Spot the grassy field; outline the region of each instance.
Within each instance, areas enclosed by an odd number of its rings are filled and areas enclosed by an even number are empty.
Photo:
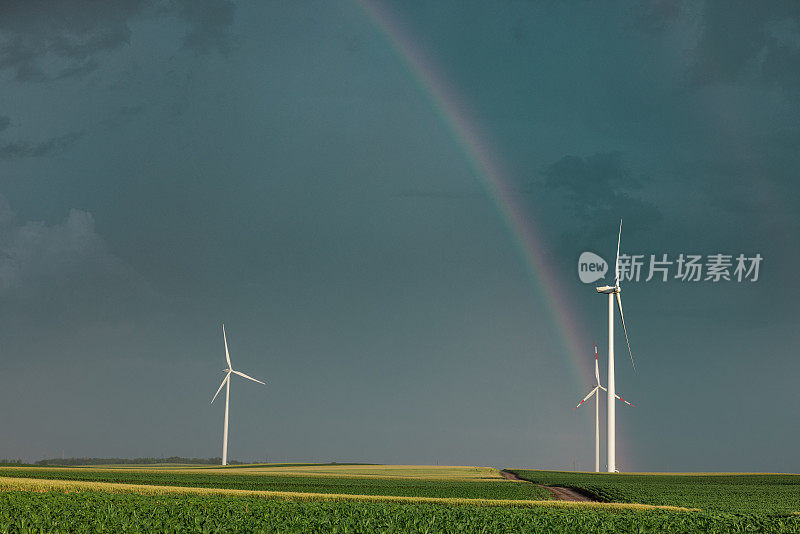
[[[211,474],[237,475],[246,474],[329,477],[356,477],[459,480],[459,481],[486,480],[500,481],[504,480],[497,469],[485,467],[467,466],[386,465],[378,464],[290,464],[282,463],[280,464],[250,464],[222,466],[203,466],[183,464],[133,465],[128,464],[108,465],[78,466],[82,469],[123,470],[154,472],[196,473]]]
[[[237,466],[214,469],[214,472],[227,473],[252,473],[282,475],[309,476],[362,477],[450,480],[467,481],[483,480],[500,481],[504,480],[497,469],[485,467],[467,466],[437,466],[403,465],[374,465],[354,464],[350,465],[334,464],[288,465],[276,465],[262,464],[253,466]]]
[[[88,491],[67,493],[57,491],[44,493],[28,492],[0,492],[0,532],[11,532],[331,532],[338,533],[351,532],[576,532],[800,532],[800,518],[694,512],[671,512],[659,510],[607,510],[596,508],[574,508],[542,507],[533,509],[501,507],[448,506],[428,504],[378,504],[355,502],[296,502],[225,496],[163,495],[155,496]]]
[[[502,478],[496,470],[489,468],[461,467],[389,466],[341,466],[261,467],[229,469],[98,468],[0,467],[0,477],[66,480],[111,483],[288,492],[343,494],[465,498],[484,499],[540,500],[550,498],[547,491],[534,485],[509,482]]]
[[[631,502],[699,508],[709,511],[744,512],[763,514],[787,514],[800,511],[800,475],[768,474],[627,474],[585,473],[525,470],[510,470],[521,478],[540,484],[570,487],[582,490],[596,496],[601,500],[617,502]]]
[[[0,491],[26,491],[39,493],[59,491],[64,492],[78,492],[95,491],[111,493],[123,493],[158,496],[167,495],[186,495],[248,497],[300,501],[330,501],[341,502],[345,501],[379,503],[399,503],[515,507],[521,508],[540,507],[553,507],[587,509],[598,508],[610,510],[638,510],[658,508],[673,511],[691,511],[686,508],[628,503],[577,502],[553,500],[498,499],[487,498],[437,497],[414,495],[377,495],[344,493],[340,494],[330,493],[279,491],[154,485],[46,479],[12,478],[0,477]]]
[[[576,503],[548,500],[549,492],[535,485],[504,480],[496,469],[468,467],[292,464],[262,464],[221,468],[212,466],[118,466],[62,468],[42,467],[0,467],[0,532],[151,532],[252,532],[495,532],[800,532],[800,483],[800,475],[633,475],[514,470],[519,476],[543,484],[577,487],[614,503]],[[650,505],[675,505],[658,509]]]

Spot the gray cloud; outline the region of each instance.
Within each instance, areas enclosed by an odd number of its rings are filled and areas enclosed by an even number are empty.
[[[651,203],[632,195],[633,191],[641,188],[641,182],[625,162],[621,152],[607,152],[584,157],[568,155],[546,167],[541,172],[546,187],[563,193],[569,208],[573,212],[580,234],[590,240],[597,236],[605,234],[607,229],[616,227],[615,222],[622,218],[636,222],[636,227],[641,231],[654,225],[661,215],[658,209]]]
[[[800,21],[800,5],[795,2],[774,2],[764,3],[743,1],[735,2],[710,1],[706,3],[702,18],[702,33],[695,52],[695,58],[690,70],[691,79],[695,84],[730,83],[749,77],[753,77],[788,87],[798,87],[797,65],[800,60],[800,33],[797,26]]]
[[[144,107],[140,105],[133,105],[129,106],[124,106],[118,109],[115,115],[104,120],[103,121],[103,125],[107,127],[113,127],[122,124],[144,112]]]
[[[5,301],[0,313],[12,313],[62,321],[71,314],[88,313],[99,320],[129,311],[134,304],[152,296],[153,292],[145,281],[121,260],[108,251],[102,238],[96,231],[93,215],[73,208],[63,221],[52,225],[34,221],[18,224],[5,198],[0,197],[0,293]]]
[[[85,0],[30,0],[25,2],[5,2],[0,7],[0,70],[10,70],[18,82],[36,82],[82,76],[99,68],[98,58],[129,43],[132,35],[132,24],[137,18],[178,15],[190,25],[185,37],[185,45],[201,54],[216,50],[224,52],[229,48],[229,28],[233,21],[235,6],[230,1],[204,2],[176,0],[165,6],[148,0],[111,0],[103,2],[92,2]]]
[[[800,52],[799,48],[786,45],[781,45],[770,49],[766,56],[762,65],[762,73],[765,80],[776,84],[785,88],[800,88]]]
[[[94,71],[99,67],[99,63],[96,60],[92,59],[84,62],[84,63],[62,69],[60,73],[57,75],[57,79],[62,79],[75,77],[79,77]]]
[[[2,131],[8,128],[10,124],[10,118],[6,116],[0,116],[0,131]]]
[[[237,2],[234,26],[213,3],[198,0],[194,7],[220,12],[219,26],[175,0],[141,2],[118,18],[105,4],[62,0],[78,14],[65,23],[9,14],[11,3],[62,16],[59,4],[0,2],[0,60],[8,125],[0,135],[3,192],[18,214],[0,204],[0,336],[8,380],[0,395],[5,407],[2,456],[105,455],[218,455],[221,412],[195,409],[211,400],[222,354],[220,322],[225,321],[237,362],[272,381],[270,389],[239,388],[232,455],[239,458],[344,459],[356,454],[368,461],[564,467],[591,463],[590,414],[564,415],[591,375],[591,342],[606,330],[605,302],[576,278],[576,258],[586,249],[612,260],[619,216],[625,219],[621,246],[630,253],[761,253],[765,258],[758,284],[639,283],[626,286],[626,317],[640,374],[618,366],[625,394],[648,408],[624,413],[620,454],[625,469],[797,470],[792,394],[800,360],[785,357],[798,345],[795,272],[798,229],[798,102],[774,88],[793,87],[789,72],[797,30],[790,17],[756,18],[759,30],[742,62],[686,87],[694,50],[708,62],[739,36],[711,29],[716,11],[702,3],[660,4],[644,8],[642,27],[632,28],[633,4],[509,3],[506,10],[487,2],[395,2],[397,15],[451,92],[507,179],[530,177],[509,191],[525,210],[525,228],[540,234],[539,249],[569,317],[565,332],[589,351],[576,373],[542,293],[501,213],[462,153],[460,140],[367,14],[328,2],[277,2]],[[705,402],[754,377],[769,395],[740,418],[755,431],[739,436],[717,421]],[[728,442],[682,449],[651,421],[680,430],[677,434],[717,433]],[[659,400],[670,393],[689,400],[677,409]],[[54,139],[69,132],[86,132],[74,145]],[[16,83],[17,69],[46,83]],[[363,41],[363,53],[353,55],[351,34]],[[15,40],[20,57],[2,56]],[[364,410],[362,399],[371,396],[380,401]],[[689,365],[698,379],[681,381]],[[765,451],[748,459],[741,450]],[[441,14],[458,11],[457,23]]]
[[[545,177],[545,185],[564,189],[571,198],[581,206],[587,207],[601,200],[608,200],[614,189],[623,187],[632,188],[639,187],[640,183],[633,176],[629,168],[624,165],[622,153],[618,152],[608,152],[585,157],[567,155],[544,169],[542,173]]]
[[[188,0],[178,0],[177,5],[178,13],[191,25],[184,38],[184,46],[199,53],[208,53],[215,50],[221,53],[225,53],[230,49],[231,40],[229,29],[233,22],[236,6],[229,0],[206,1]]]
[[[667,25],[676,20],[684,13],[684,2],[681,0],[654,0],[654,1],[638,4],[634,8],[634,18],[638,28],[651,32],[658,31],[664,29]]]
[[[407,189],[403,189],[395,195],[400,198],[415,199],[451,200],[460,199],[475,196],[464,192],[441,190],[408,189]]]
[[[121,0],[102,2],[88,2],[84,0],[32,0],[25,2],[7,2],[0,9],[0,68],[12,70],[17,81],[44,81],[52,77],[42,65],[42,60],[49,57],[59,60],[58,71],[75,67],[101,53],[116,49],[129,42],[131,32],[129,24],[131,19],[140,14],[147,4],[146,0]]]
[[[28,143],[14,142],[0,145],[0,160],[8,160],[43,157],[52,155],[70,147],[82,137],[82,132],[73,132],[67,134],[49,139],[49,140],[37,143]]]
[[[703,31],[695,55],[695,61],[691,70],[692,79],[697,83],[731,82],[739,78],[748,62],[753,60],[763,46],[765,38],[764,24],[767,12],[765,5],[751,2],[739,2],[735,10],[729,3],[715,2],[707,2],[703,17]]]

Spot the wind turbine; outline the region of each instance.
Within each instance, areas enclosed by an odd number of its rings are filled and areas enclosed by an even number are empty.
[[[575,407],[573,411],[579,407],[596,393],[595,428],[595,472],[600,472],[600,446],[599,423],[599,389],[606,391],[608,390],[600,384],[598,361],[597,345],[595,341],[595,374],[596,382],[595,386],[587,396]],[[615,395],[617,399],[631,406],[635,406],[620,397],[619,395]]]
[[[229,412],[229,401],[230,379],[232,373],[261,384],[266,384],[260,381],[232,368],[227,343],[224,324],[222,325],[225,350],[225,354],[228,367],[222,371],[227,374],[226,375],[217,391],[212,399],[212,405],[224,385],[226,388],[226,397],[224,423],[223,450],[222,455],[222,466],[227,465],[228,420]]]
[[[618,244],[615,262],[615,277],[614,286],[604,286],[596,288],[597,293],[608,294],[608,316],[609,320],[608,327],[609,331],[608,352],[608,375],[607,432],[607,472],[616,472],[615,451],[615,406],[614,353],[614,300],[616,299],[634,372],[635,368],[625,325],[620,295],[621,291],[619,283],[619,255],[621,236],[622,221],[621,219],[618,240]]]

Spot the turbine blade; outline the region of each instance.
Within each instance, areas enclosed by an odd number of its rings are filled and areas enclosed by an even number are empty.
[[[217,391],[212,399],[211,403],[212,405],[214,401],[221,390],[225,384],[228,379],[229,381],[230,374],[230,370],[226,375],[222,382]]]
[[[604,391],[608,392],[607,391],[607,390],[604,386],[600,385],[597,386]]]
[[[598,358],[597,345],[595,341],[595,371],[596,383],[599,387],[600,381],[598,362]]]
[[[636,371],[636,369],[634,361],[630,347],[626,328],[625,324],[623,311],[622,307],[620,294],[616,292],[616,298],[621,319],[626,339],[627,346],[629,351],[631,361],[634,371]]]
[[[574,411],[587,400],[596,392],[598,388],[596,386],[573,410]]]
[[[224,324],[222,325],[224,341],[225,349],[225,353],[228,366],[229,369],[232,369],[232,367],[229,355],[225,330]]]
[[[616,398],[629,405],[633,407],[635,407],[634,405],[620,397],[619,395],[615,395]]]
[[[615,262],[615,286],[618,286],[619,276],[619,256],[621,236],[622,218],[620,221],[620,225],[618,239],[618,244]]]
[[[249,376],[244,373],[234,370],[232,370],[232,372],[238,375],[248,379],[265,385],[265,384],[266,383],[256,379]]]

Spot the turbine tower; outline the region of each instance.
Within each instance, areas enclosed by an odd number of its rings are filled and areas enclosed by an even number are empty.
[[[615,264],[615,277],[614,286],[604,286],[596,288],[597,293],[608,294],[608,327],[609,331],[608,350],[608,362],[607,417],[607,472],[616,472],[615,449],[615,406],[614,353],[614,300],[616,299],[632,364],[635,372],[635,367],[625,325],[620,295],[621,289],[619,282],[619,254],[621,237],[622,219],[619,227],[618,243]]]
[[[599,424],[599,406],[600,398],[599,389],[606,391],[608,390],[600,384],[598,361],[597,345],[595,341],[595,377],[596,381],[595,386],[590,392],[574,409],[574,411],[590,398],[597,393],[595,405],[596,405],[595,414],[595,472],[600,472],[600,447]],[[631,406],[635,406],[623,399],[619,395],[615,395],[617,399]]]
[[[225,376],[220,386],[211,401],[212,405],[224,385],[226,388],[226,395],[223,438],[222,465],[227,465],[228,422],[229,414],[229,403],[230,377],[232,373],[261,384],[265,383],[249,376],[242,372],[233,369],[231,363],[228,349],[224,323],[222,326],[225,349],[225,354],[228,367],[223,370]]]

